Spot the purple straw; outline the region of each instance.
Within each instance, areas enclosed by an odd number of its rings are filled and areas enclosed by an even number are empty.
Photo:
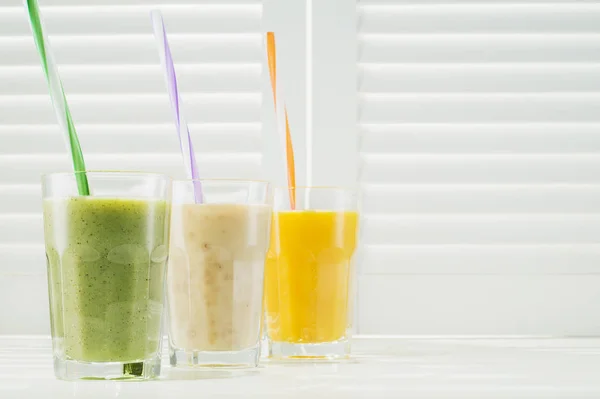
[[[173,59],[168,41],[163,18],[161,12],[157,10],[152,10],[151,15],[154,32],[165,77],[167,88],[175,118],[175,122],[178,134],[180,146],[187,174],[193,181],[195,203],[203,203],[203,197],[198,168],[188,126],[181,111],[180,106],[181,101],[179,93]]]

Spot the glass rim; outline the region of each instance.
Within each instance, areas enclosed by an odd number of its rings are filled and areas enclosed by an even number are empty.
[[[72,176],[76,176],[82,174],[99,175],[103,174],[110,175],[123,175],[155,177],[167,178],[169,180],[173,180],[172,177],[167,174],[155,172],[150,172],[131,170],[87,170],[85,171],[57,172],[46,173],[41,175],[42,180],[43,179],[51,177]]]
[[[325,186],[296,186],[292,187],[286,186],[275,186],[274,189],[281,190],[291,190],[306,189],[327,190],[333,190],[346,191],[357,192],[359,188],[355,187],[339,186],[327,186],[323,185]]]
[[[266,180],[248,179],[223,178],[222,178],[202,178],[198,179],[173,179],[173,183],[190,183],[197,182],[201,183],[205,182],[208,183],[212,182],[233,183],[254,183],[271,185],[271,182]]]

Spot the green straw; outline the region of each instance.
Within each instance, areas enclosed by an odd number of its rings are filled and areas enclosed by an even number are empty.
[[[59,125],[64,133],[71,153],[79,195],[85,196],[90,195],[85,164],[80,144],[70,112],[62,84],[48,41],[48,39],[43,30],[40,15],[39,6],[36,0],[25,0],[25,6],[27,10],[34,38],[39,54],[52,101]]]

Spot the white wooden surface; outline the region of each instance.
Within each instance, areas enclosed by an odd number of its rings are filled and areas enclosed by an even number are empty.
[[[247,372],[229,372],[225,370],[210,372],[180,372],[165,368],[163,381],[139,383],[100,382],[96,381],[69,383],[55,380],[52,371],[49,339],[37,337],[1,337],[0,342],[0,396],[4,399],[57,398],[92,399],[96,398],[145,399],[214,397],[219,398],[282,398],[330,398],[334,397],[355,398],[470,398],[485,399],[508,398],[597,398],[600,394],[600,339],[507,338],[502,339],[482,338],[362,338],[355,342],[353,360],[337,364],[320,364],[316,363],[281,365],[265,363],[259,369]]]

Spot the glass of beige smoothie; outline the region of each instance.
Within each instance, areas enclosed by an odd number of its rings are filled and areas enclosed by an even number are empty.
[[[265,259],[268,248],[272,207],[272,198],[269,183],[260,181],[226,180],[183,180],[174,182],[171,217],[170,249],[167,274],[168,322],[171,365],[178,367],[257,367],[260,353],[260,337]]]

